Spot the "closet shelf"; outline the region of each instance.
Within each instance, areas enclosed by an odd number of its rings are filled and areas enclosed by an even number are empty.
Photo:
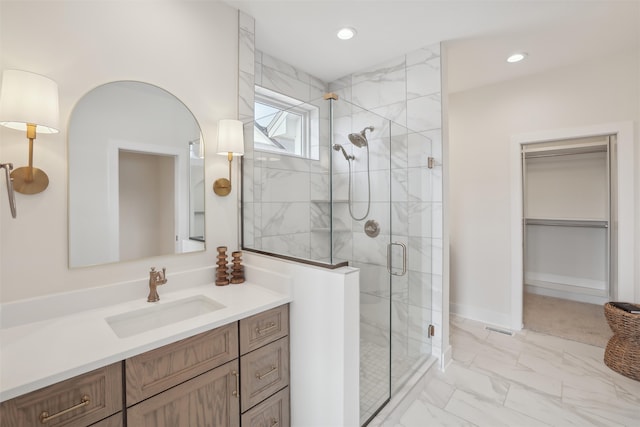
[[[552,147],[529,148],[529,149],[523,151],[524,156],[526,159],[546,157],[552,157],[570,155],[575,155],[597,153],[606,153],[608,150],[608,143],[597,142],[599,143],[590,143]]]
[[[572,227],[601,228],[608,228],[609,224],[607,220],[574,219],[543,218],[525,218],[525,225],[553,226]]]

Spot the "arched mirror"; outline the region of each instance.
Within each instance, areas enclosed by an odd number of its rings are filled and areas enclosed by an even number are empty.
[[[204,163],[203,142],[199,125],[190,110],[172,94],[154,85],[132,81],[118,81],[105,84],[92,90],[82,97],[71,114],[68,136],[69,194],[69,267],[78,267],[205,250],[204,210]]]

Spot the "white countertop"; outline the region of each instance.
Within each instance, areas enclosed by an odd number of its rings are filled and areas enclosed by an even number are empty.
[[[160,287],[161,300],[155,304],[161,305],[196,295],[205,295],[226,307],[215,311],[125,338],[118,338],[104,318],[151,306],[143,296],[133,301],[102,307],[0,330],[0,401],[4,401],[92,370],[232,322],[289,302],[291,296],[248,282],[239,285],[217,286],[211,284],[163,293]]]

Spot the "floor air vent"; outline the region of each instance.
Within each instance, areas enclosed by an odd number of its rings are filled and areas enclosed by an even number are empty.
[[[485,326],[485,329],[490,331],[500,333],[505,335],[512,336],[514,335],[514,332],[509,330],[503,329],[498,328],[489,326]]]

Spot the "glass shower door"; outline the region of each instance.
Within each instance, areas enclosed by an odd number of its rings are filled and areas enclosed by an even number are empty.
[[[343,100],[332,103],[331,179],[332,183],[332,263],[348,261],[350,265],[360,269],[360,424],[365,425],[381,410],[394,394],[429,356],[431,351],[428,329],[431,319],[431,206],[424,198],[430,196],[432,180],[427,168],[411,157],[410,152],[430,146],[430,140],[421,134],[410,132],[407,128]]]
[[[393,396],[431,355],[431,338],[429,333],[432,320],[432,249],[438,233],[432,226],[434,218],[437,222],[440,203],[433,203],[438,193],[434,190],[439,183],[436,177],[437,172],[429,160],[432,142],[425,134],[413,131],[395,122],[390,122],[390,221],[391,229],[389,253],[390,257],[391,353],[391,395]]]
[[[391,393],[391,283],[388,268],[388,246],[391,241],[391,204],[390,121],[341,99],[332,104],[332,190],[332,263],[348,261],[350,265],[360,269],[360,423],[365,424],[389,401]]]

